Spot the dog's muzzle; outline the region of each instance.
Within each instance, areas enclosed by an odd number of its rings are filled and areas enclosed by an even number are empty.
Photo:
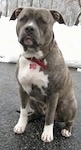
[[[35,31],[34,27],[30,26],[27,26],[25,29],[26,37],[24,37],[23,41],[24,39],[24,44],[28,46],[32,46],[34,42],[33,37],[32,39],[32,34],[33,36]]]
[[[22,29],[24,30],[21,30],[19,37],[19,42],[24,46],[27,48],[35,48],[40,46],[41,45],[40,42],[40,36],[38,31],[35,27],[31,26],[28,26],[27,24],[27,26]]]

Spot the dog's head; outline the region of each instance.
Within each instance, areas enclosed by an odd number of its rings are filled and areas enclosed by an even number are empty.
[[[42,48],[48,45],[49,45],[52,40],[54,35],[53,34],[53,25],[55,21],[58,21],[60,23],[64,23],[64,21],[61,15],[57,12],[53,10],[42,9],[40,8],[41,9],[37,8],[39,9],[33,8],[17,8],[13,13],[10,19],[11,20],[15,20],[17,17],[17,24],[16,29],[18,37],[19,42],[23,45],[25,51],[31,51],[32,53],[32,49],[36,51],[38,47],[42,47]]]

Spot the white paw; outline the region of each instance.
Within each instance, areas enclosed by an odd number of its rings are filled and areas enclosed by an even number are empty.
[[[27,112],[26,108],[22,109],[24,108],[21,108],[19,121],[18,122],[14,128],[14,132],[18,134],[22,134],[25,130],[27,123],[28,117],[27,116]]]
[[[24,133],[26,126],[26,124],[22,124],[22,122],[20,125],[19,121],[14,128],[14,133],[20,134]]]
[[[42,141],[46,142],[50,142],[53,141],[53,134],[49,133],[43,132],[41,137]]]
[[[53,141],[53,125],[48,125],[44,127],[44,130],[41,137],[41,140],[45,142],[49,142]]]
[[[63,129],[61,132],[62,136],[66,137],[70,137],[71,136],[71,132],[69,130]]]

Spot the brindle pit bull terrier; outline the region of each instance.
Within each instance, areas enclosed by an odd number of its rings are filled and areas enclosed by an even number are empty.
[[[52,10],[41,9],[31,8],[17,8],[13,13],[10,19],[11,20],[15,20],[17,17],[17,24],[16,28],[18,39],[18,40],[21,44],[23,47],[24,51],[22,55],[20,56],[17,67],[17,77],[19,85],[21,100],[20,118],[19,118],[18,122],[14,128],[14,132],[18,134],[20,134],[24,132],[28,121],[32,119],[38,118],[41,116],[45,116],[45,123],[43,131],[41,138],[44,142],[51,142],[53,139],[53,131],[54,121],[55,119],[59,120],[63,120],[65,122],[65,126],[62,130],[61,132],[62,136],[69,137],[71,136],[71,131],[75,116],[77,107],[77,105],[75,97],[72,83],[72,79],[69,71],[64,61],[61,51],[60,51],[54,38],[53,27],[54,22],[57,21],[60,23],[64,23],[62,16],[57,12]],[[34,112],[32,115],[28,116],[27,110],[27,106],[29,103]]]

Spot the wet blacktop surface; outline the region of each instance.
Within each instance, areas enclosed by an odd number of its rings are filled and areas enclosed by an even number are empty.
[[[41,118],[41,120],[36,120],[32,122],[28,123],[25,133],[21,135],[14,134],[13,129],[13,128],[17,122],[19,117],[19,113],[16,111],[19,110],[20,97],[19,96],[18,86],[15,75],[16,66],[17,65],[13,64],[0,63],[0,150],[81,150],[81,72],[77,72],[75,69],[71,69],[71,71],[73,79],[75,92],[78,104],[78,109],[77,114],[74,125],[73,126],[73,133],[71,137],[69,138],[65,138],[61,136],[60,131],[60,125],[58,124],[55,125],[54,130],[54,140],[50,143],[45,143],[41,141],[41,135],[43,130],[44,122]]]

